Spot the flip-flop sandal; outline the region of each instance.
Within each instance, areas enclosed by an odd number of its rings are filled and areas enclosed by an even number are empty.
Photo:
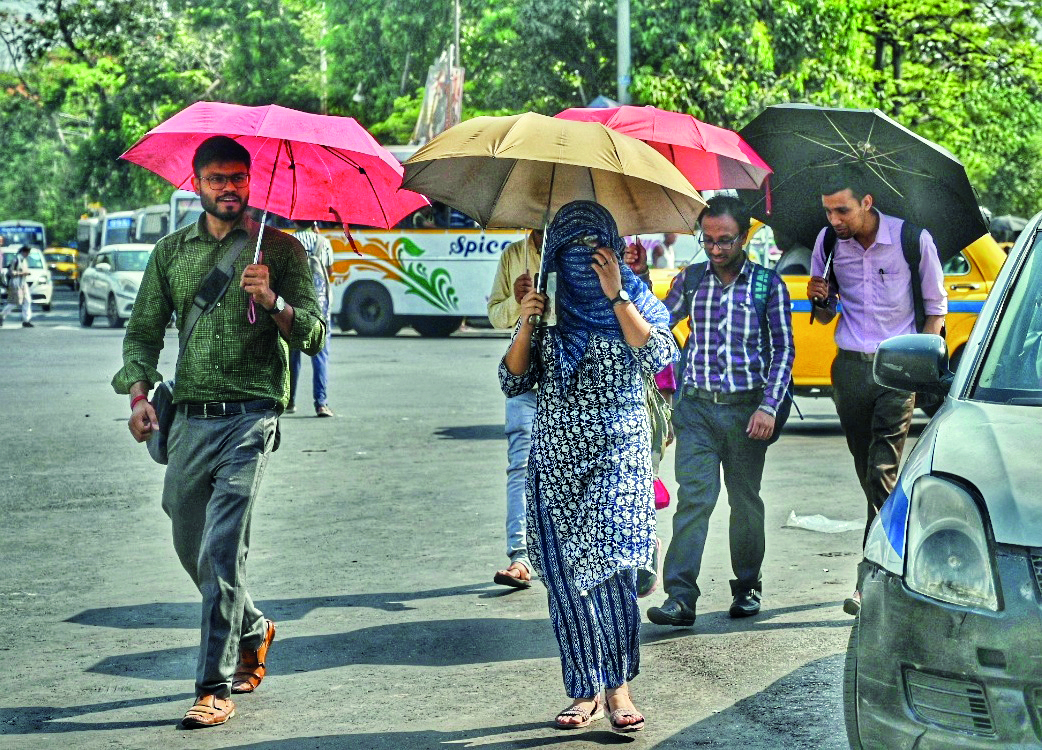
[[[520,589],[525,589],[530,588],[532,584],[531,580],[524,580],[519,577],[515,577],[508,572],[512,569],[523,568],[523,564],[519,563],[513,563],[504,571],[500,571],[496,573],[493,579],[494,583]]]
[[[583,728],[587,727],[597,720],[604,718],[604,711],[602,703],[599,696],[595,700],[595,705],[592,712],[574,705],[560,712],[555,718],[555,726],[560,729],[570,730]],[[581,721],[574,723],[560,721],[564,717],[579,717]]]
[[[619,733],[625,733],[641,731],[645,728],[645,719],[639,712],[629,709],[617,709],[610,714],[610,722],[613,731]],[[637,717],[638,721],[631,723],[621,723],[617,720],[624,717]]]

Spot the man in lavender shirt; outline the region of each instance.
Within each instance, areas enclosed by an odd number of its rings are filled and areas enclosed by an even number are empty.
[[[903,447],[912,418],[915,393],[895,391],[876,384],[872,375],[873,358],[882,340],[897,335],[916,332],[911,272],[901,247],[902,219],[881,213],[873,207],[873,196],[859,190],[856,175],[840,172],[822,187],[822,202],[828,222],[835,231],[836,239],[829,279],[825,278],[824,240],[827,228],[819,232],[813,252],[807,295],[813,302],[814,319],[824,324],[835,318],[837,299],[842,299],[843,311],[834,334],[839,351],[831,369],[834,401],[867,503],[866,535],[877,513],[896,485]],[[938,253],[931,234],[924,229],[918,237],[921,259],[918,267],[925,317],[922,332],[940,335],[948,305]],[[860,594],[857,590],[844,603],[844,611],[855,616],[860,610]]]

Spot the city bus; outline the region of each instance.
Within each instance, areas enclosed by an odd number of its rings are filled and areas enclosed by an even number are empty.
[[[47,247],[46,231],[43,224],[36,221],[21,219],[0,221],[0,234],[4,239],[4,247],[8,249],[24,245],[44,251]]]

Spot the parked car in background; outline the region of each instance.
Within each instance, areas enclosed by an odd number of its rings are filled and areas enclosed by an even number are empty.
[[[121,328],[131,313],[144,271],[153,248],[153,244],[126,243],[106,246],[93,256],[81,277],[78,301],[80,324],[85,327],[91,326],[96,316],[105,315],[110,327]]]
[[[28,258],[29,272],[27,279],[33,303],[39,304],[44,312],[51,310],[53,291],[53,287],[50,271],[47,266],[44,256],[40,249],[32,247]],[[7,295],[6,270],[14,259],[19,245],[12,249],[5,244],[2,259],[3,277],[0,284],[0,299],[6,300]]]
[[[907,457],[897,485],[870,530],[859,572],[862,606],[850,636],[844,678],[846,729],[851,748],[996,750],[1042,747],[1042,496],[1039,492],[1038,446],[1042,438],[1042,214],[1038,214],[1020,235],[980,314],[954,375],[948,372],[945,342],[939,337],[916,333],[884,341],[874,361],[875,381],[888,387],[945,394],[944,402]]]
[[[50,247],[44,253],[47,266],[51,273],[52,284],[64,284],[74,290],[78,288],[79,271],[77,263],[77,252],[74,248],[62,247]]]

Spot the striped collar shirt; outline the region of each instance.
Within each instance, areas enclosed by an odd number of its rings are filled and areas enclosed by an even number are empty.
[[[794,350],[789,295],[785,284],[777,274],[770,274],[770,287],[766,302],[767,331],[762,330],[753,295],[752,281],[755,264],[747,260],[735,280],[727,286],[708,268],[692,296],[690,306],[685,310],[684,277],[702,264],[689,266],[677,275],[664,302],[671,315],[671,327],[688,317],[692,332],[685,349],[683,364],[683,385],[692,385],[701,389],[726,393],[763,389],[764,393],[760,408],[774,416],[790,384]]]

